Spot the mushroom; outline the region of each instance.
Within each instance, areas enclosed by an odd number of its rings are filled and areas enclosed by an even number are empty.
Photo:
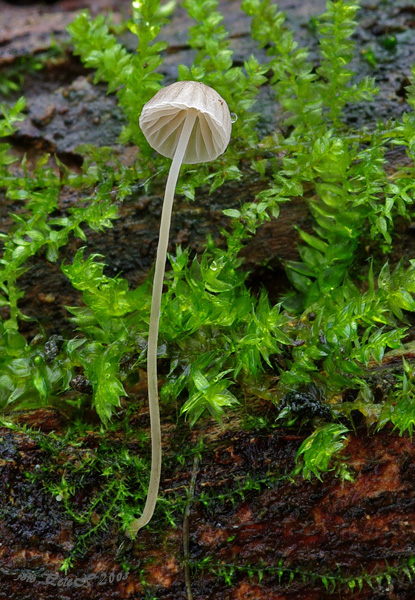
[[[174,193],[181,165],[212,161],[225,152],[230,139],[231,129],[231,118],[228,106],[221,96],[213,89],[199,82],[181,81],[160,89],[144,106],[139,120],[140,126],[150,146],[162,155],[172,159],[164,196],[154,277],[147,352],[148,397],[149,403],[152,447],[150,479],[145,507],[141,516],[130,524],[128,535],[133,538],[140,529],[148,523],[153,515],[158,495],[162,457],[157,375],[157,352],[160,309]]]

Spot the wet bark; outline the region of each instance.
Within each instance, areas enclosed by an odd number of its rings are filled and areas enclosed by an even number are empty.
[[[162,498],[181,500],[183,513],[174,527],[156,522],[131,544],[115,526],[109,526],[66,578],[58,568],[84,529],[68,517],[60,502],[44,489],[41,478],[32,477],[42,464],[64,475],[66,463],[96,449],[102,439],[96,434],[80,436],[79,447],[64,448],[54,462],[36,435],[3,427],[0,431],[0,598],[19,599],[149,598],[211,600],[254,598],[260,600],[321,600],[329,596],[334,580],[340,598],[380,599],[413,599],[415,587],[403,568],[415,551],[415,446],[409,438],[388,430],[374,434],[362,426],[351,436],[344,454],[355,480],[343,483],[331,473],[310,481],[287,478],[306,430],[295,434],[281,430],[246,430],[235,415],[220,429],[212,422],[190,432],[166,410],[163,434],[165,449]],[[77,169],[83,160],[76,147],[86,143],[111,145],[126,165],[134,161],[135,147],[121,147],[116,143],[123,118],[114,96],[105,94],[105,86],[93,86],[90,75],[68,49],[44,69],[27,75],[21,92],[28,101],[28,116],[11,140],[17,156],[27,155],[30,166],[45,152],[54,153],[69,166]],[[412,2],[372,1],[361,10],[356,38],[359,50],[353,67],[362,75],[376,75],[382,92],[374,103],[348,112],[349,123],[365,124],[399,115],[405,109],[404,90],[413,57],[415,14]],[[131,2],[63,0],[55,3],[18,6],[0,1],[0,68],[18,65],[20,58],[49,49],[51,32],[57,41],[67,40],[66,27],[78,10],[88,5],[93,15],[113,9],[116,21]],[[119,219],[105,237],[88,231],[88,251],[104,253],[110,274],[121,272],[133,285],[142,282],[153,262],[156,248],[162,191],[154,187],[150,198],[141,190],[122,205]],[[297,200],[283,207],[280,218],[264,225],[243,253],[253,286],[264,284],[274,300],[285,284],[281,267],[282,260],[298,258],[293,225],[310,228],[306,205]],[[171,248],[179,242],[201,252],[208,232],[216,238],[227,223],[221,211],[255,196],[262,182],[247,174],[242,183],[229,183],[209,197],[206,190],[198,190],[197,206],[178,199],[173,217]],[[39,255],[20,282],[26,293],[21,307],[52,335],[67,327],[65,306],[79,301],[58,267]],[[163,67],[167,82],[175,81],[178,62],[190,63],[193,54],[186,45],[187,19],[180,8],[163,36],[171,45]],[[220,2],[237,61],[243,61],[255,49],[249,38],[249,21],[238,9],[239,1]],[[323,11],[325,2],[285,0],[280,3],[299,40],[315,48],[312,29],[305,27],[310,17]],[[16,419],[45,432],[65,433],[68,417],[50,409],[17,415]],[[413,229],[402,221],[392,262],[415,255]],[[271,94],[264,88],[260,101],[264,131],[278,125]],[[362,591],[347,582],[363,573],[381,573],[390,568],[391,580],[372,581],[374,589],[364,582]],[[174,459],[186,439],[196,447],[202,437],[204,446],[200,458],[188,456],[182,466]],[[19,206],[3,197],[0,207],[0,230],[11,227],[9,213],[19,211]],[[138,450],[132,441],[105,433],[108,444],[126,443],[132,452]],[[391,169],[406,159],[398,149],[388,157]],[[397,49],[389,51],[383,42],[390,33],[398,37]],[[80,244],[73,239],[65,251],[69,261]],[[62,208],[77,201],[73,196],[62,194]],[[136,416],[140,428],[148,426],[145,412]],[[98,478],[90,482],[89,498],[100,486]],[[364,58],[373,49],[378,64],[371,64]],[[36,334],[33,324],[25,325],[28,336]],[[128,573],[120,567],[123,561],[129,565]],[[328,592],[322,577],[328,577]],[[141,581],[150,584],[151,594]],[[126,45],[134,42],[125,35]]]
[[[1,429],[1,472],[0,573],[2,598],[53,598],[84,599],[147,598],[143,580],[147,582],[154,597],[166,600],[193,598],[211,600],[245,598],[272,599],[277,598],[317,600],[332,597],[323,584],[324,577],[342,598],[379,600],[386,598],[411,598],[414,586],[402,570],[397,576],[392,569],[405,566],[414,552],[415,494],[414,472],[415,446],[411,440],[386,431],[371,435],[362,430],[350,436],[344,456],[355,480],[342,482],[331,473],[310,481],[289,478],[297,450],[307,431],[296,434],[279,429],[272,431],[244,431],[237,419],[227,421],[224,431],[209,423],[203,433],[203,451],[196,461],[189,456],[181,467],[174,458],[189,434],[195,447],[200,440],[200,432],[184,432],[183,426],[173,427],[164,420],[163,436],[165,447],[161,498],[182,503],[182,517],[175,515],[176,527],[168,526],[160,516],[131,543],[111,522],[105,532],[90,540],[87,555],[80,558],[66,576],[58,571],[62,560],[74,547],[77,538],[86,528],[70,519],[57,499],[43,489],[42,478],[27,478],[46,465],[59,476],[66,473],[65,465],[96,451],[100,441],[98,433],[79,437],[79,446],[64,448],[54,460],[35,435]],[[64,425],[61,415],[45,410],[23,415],[21,419],[36,427],[62,432]],[[351,590],[348,581],[363,574],[379,574],[387,569],[392,573],[390,581],[372,582],[373,590],[365,583],[362,590]],[[79,503],[78,510],[100,487],[99,474],[89,481],[89,492]],[[121,437],[107,434],[105,443],[120,444]],[[133,442],[126,442],[131,451],[136,451]],[[129,571],[122,570],[123,563],[128,565]]]

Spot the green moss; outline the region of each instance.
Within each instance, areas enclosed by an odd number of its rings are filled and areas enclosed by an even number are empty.
[[[178,65],[178,79],[196,79],[218,89],[238,117],[228,152],[212,164],[196,170],[188,166],[182,174],[179,189],[190,200],[203,184],[214,190],[232,180],[255,176],[262,190],[255,199],[223,212],[230,219],[223,250],[207,239],[205,253],[192,259],[188,250],[177,247],[170,257],[171,269],[167,277],[160,328],[160,358],[164,358],[164,382],[160,395],[165,403],[173,401],[192,426],[207,413],[220,421],[230,410],[242,410],[246,422],[262,427],[309,425],[313,430],[298,453],[298,472],[319,477],[323,471],[336,468],[339,475],[348,478],[347,464],[332,462],[344,445],[356,411],[380,428],[391,422],[401,433],[414,431],[413,367],[404,360],[395,375],[397,383],[376,403],[370,369],[391,351],[404,356],[409,326],[415,310],[415,261],[390,267],[388,257],[394,246],[396,221],[412,219],[415,187],[415,68],[408,74],[407,111],[402,118],[360,129],[346,125],[344,107],[371,102],[378,89],[370,77],[357,81],[350,65],[355,53],[353,38],[359,4],[353,0],[328,2],[325,13],[311,22],[318,41],[316,67],[307,48],[298,46],[278,7],[267,0],[243,0],[240,7],[251,19],[251,37],[267,54],[263,60],[251,55],[243,65],[235,65],[229,36],[215,0],[196,0],[182,3],[193,22],[188,34],[188,44],[197,52],[192,66]],[[52,169],[47,155],[30,171],[23,159],[17,171],[8,143],[0,144],[0,186],[8,198],[22,205],[9,233],[1,233],[0,304],[8,315],[0,323],[0,408],[7,410],[53,405],[79,415],[73,430],[82,432],[86,407],[92,407],[106,427],[120,427],[121,399],[131,393],[145,358],[150,302],[150,283],[131,289],[125,278],[104,275],[105,255],[77,253],[71,264],[61,264],[64,275],[82,295],[83,305],[67,308],[76,332],[61,339],[51,354],[44,331],[29,342],[22,334],[21,325],[28,318],[22,307],[19,280],[34,255],[44,252],[48,261],[57,262],[72,235],[86,241],[86,228],[105,232],[118,217],[118,206],[138,184],[148,190],[153,181],[165,178],[167,161],[152,152],[138,127],[138,116],[145,102],[162,86],[163,28],[174,9],[174,2],[162,7],[157,0],[134,5],[132,17],[124,26],[137,37],[136,53],[126,50],[102,15],[93,20],[84,10],[69,27],[75,52],[117,98],[126,118],[120,142],[133,142],[139,149],[135,167],[124,167],[113,158],[111,148],[85,147],[82,171],[76,173],[58,162]],[[147,460],[131,455],[125,446],[111,448],[103,441],[92,457],[84,457],[78,470],[66,463],[70,477],[59,470],[44,481],[50,493],[60,497],[68,513],[81,529],[75,553],[86,547],[98,526],[90,527],[93,510],[101,508],[100,528],[117,514],[117,525],[124,529],[142,500],[138,478],[146,474]],[[290,286],[277,304],[272,305],[265,290],[256,295],[250,290],[239,252],[265,221],[278,217],[280,206],[295,197],[304,199],[313,231],[298,230],[300,259],[283,264]],[[277,130],[263,138],[255,103],[264,85],[268,85],[283,116]],[[71,505],[74,492],[93,473],[101,473],[103,483],[81,515]],[[0,135],[3,139],[13,132],[14,123],[24,118],[24,99],[1,110]],[[82,200],[62,217],[55,214],[63,186],[75,191]],[[245,397],[260,398],[275,410],[266,418],[238,405]],[[408,157],[392,174],[385,157],[399,145]],[[57,456],[52,444],[69,444],[69,437],[59,440],[50,438],[51,456]],[[86,391],[71,384],[76,376],[83,377]],[[163,504],[166,518],[174,521],[168,500]],[[360,579],[352,578],[347,585],[359,586]]]
[[[208,571],[220,579],[224,586],[232,587],[237,577],[245,576],[254,584],[266,586],[267,578],[277,579],[280,586],[287,589],[293,583],[299,586],[303,585],[309,587],[320,583],[329,594],[358,592],[368,588],[374,591],[382,590],[385,585],[389,586],[394,578],[404,579],[411,583],[415,574],[415,558],[410,558],[395,566],[388,565],[383,571],[376,570],[372,573],[363,573],[359,575],[351,576],[339,568],[336,573],[319,574],[299,568],[292,568],[284,564],[283,560],[273,567],[262,565],[244,565],[220,564],[216,563],[213,557],[208,557],[203,562],[195,563],[191,565],[195,573]]]
[[[11,65],[6,65],[0,69],[0,94],[7,96],[20,92],[24,85],[26,77],[31,74],[43,70],[46,66],[51,66],[62,58],[65,48],[64,44],[57,44],[52,38],[50,48],[42,52],[37,53],[33,55],[24,55],[15,59]]]

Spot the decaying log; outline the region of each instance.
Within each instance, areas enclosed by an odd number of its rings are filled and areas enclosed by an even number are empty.
[[[61,502],[43,489],[41,478],[32,480],[26,476],[52,461],[46,450],[41,448],[35,434],[1,428],[0,466],[1,470],[0,572],[1,584],[0,598],[78,599],[155,598],[166,600],[194,598],[199,600],[268,599],[320,600],[332,597],[322,582],[326,575],[330,591],[335,584],[337,597],[379,600],[386,598],[413,598],[414,587],[404,570],[414,552],[415,534],[415,444],[406,436],[400,437],[386,430],[371,436],[364,428],[350,436],[344,453],[355,480],[342,482],[331,473],[310,481],[286,477],[293,467],[296,453],[307,432],[293,433],[279,429],[242,431],[238,422],[229,421],[223,431],[210,422],[202,435],[197,430],[190,434],[195,447],[203,435],[203,450],[196,461],[190,455],[182,467],[172,460],[183,439],[183,429],[164,425],[165,460],[161,497],[166,500],[188,499],[187,518],[177,518],[176,527],[161,526],[157,518],[132,544],[114,525],[92,540],[87,555],[77,561],[67,575],[58,572],[62,560],[71,551],[82,528],[67,516]],[[93,452],[100,440],[96,433],[79,439],[80,444],[62,450],[54,466],[57,475],[63,475],[66,461],[82,460],[86,452]],[[52,411],[44,410],[21,415],[20,420],[47,431],[64,429],[62,417]],[[351,590],[348,581],[364,574],[379,574],[389,568],[391,579],[364,585],[362,591]],[[118,444],[121,440],[107,435],[107,443]],[[98,480],[90,482],[92,492],[101,485]],[[143,578],[150,585],[151,595],[142,585]],[[189,549],[186,562],[182,546]],[[232,575],[229,586],[224,574]],[[123,562],[128,564],[129,571],[122,570]]]
[[[91,540],[91,545],[65,576],[59,569],[85,528],[70,518],[59,499],[46,490],[38,473],[45,464],[60,478],[65,475],[65,465],[95,451],[104,438],[107,444],[125,444],[133,454],[142,450],[139,444],[109,432],[83,434],[75,445],[63,449],[54,458],[41,443],[41,436],[53,430],[59,438],[67,431],[68,415],[45,409],[8,417],[39,430],[38,434],[18,428],[0,428],[0,599],[19,600],[156,599],[163,600],[322,600],[333,597],[367,600],[412,600],[415,596],[411,558],[415,553],[415,446],[411,439],[386,429],[375,434],[362,426],[350,437],[344,454],[355,480],[343,482],[332,473],[307,481],[289,478],[298,448],[308,432],[243,428],[235,415],[221,428],[209,422],[189,432],[183,423],[176,424],[167,410],[163,416],[164,461],[161,498],[182,502],[174,516],[176,526],[156,520],[131,543],[114,523]],[[93,86],[89,73],[68,50],[40,72],[28,75],[21,93],[28,99],[28,117],[11,140],[16,156],[26,154],[30,165],[45,152],[51,152],[76,170],[83,161],[76,148],[83,143],[112,144],[120,159],[130,165],[135,158],[135,147],[122,148],[117,144],[121,115],[114,96],[106,96],[104,85]],[[404,90],[413,56],[414,15],[412,2],[385,3],[375,0],[363,8],[356,37],[360,52],[353,66],[362,75],[377,75],[381,91],[378,101],[348,114],[349,122],[366,123],[399,115],[405,109]],[[130,0],[64,0],[46,5],[34,3],[23,7],[0,1],[0,67],[12,66],[20,58],[49,48],[51,32],[57,40],[67,39],[65,28],[79,9],[88,6],[93,15],[112,8],[117,21],[121,9],[127,10]],[[148,198],[141,189],[120,207],[120,218],[102,243],[101,236],[88,231],[88,251],[104,253],[110,274],[120,272],[134,285],[144,280],[155,254],[162,191],[155,186]],[[280,218],[264,225],[245,250],[245,265],[251,272],[252,285],[265,284],[274,299],[283,285],[279,261],[298,258],[292,224],[308,229],[309,215],[303,202],[295,201],[282,207]],[[218,239],[220,229],[228,224],[221,211],[254,197],[262,183],[248,173],[242,184],[231,182],[209,197],[206,189],[198,191],[197,205],[177,199],[171,235],[171,247],[181,242],[199,253],[209,232]],[[53,335],[67,325],[67,314],[62,307],[79,301],[58,268],[40,256],[33,259],[31,269],[19,280],[26,292],[21,308]],[[172,47],[163,66],[167,82],[175,80],[179,61],[189,64],[193,54],[186,44],[187,19],[180,8],[165,33]],[[220,1],[237,61],[242,61],[255,49],[248,36],[249,20],[238,11],[239,1]],[[280,1],[297,35],[313,48],[314,40],[305,22],[324,9],[324,0]],[[364,61],[364,52],[374,45],[380,56],[384,51],[378,41],[389,32],[403,33],[398,49],[378,69]],[[391,262],[397,262],[402,255],[415,256],[413,230],[401,222],[399,242]],[[272,97],[265,88],[259,102],[265,130],[278,124]],[[0,206],[0,229],[7,230],[12,225],[8,214],[21,208],[2,196]],[[101,485],[98,476],[90,481],[88,497],[76,497],[79,512]],[[195,450],[180,464],[176,459],[185,438]],[[145,411],[136,415],[137,433],[149,426]],[[399,149],[389,157],[391,170],[404,159]],[[69,261],[81,243],[71,240],[65,258]],[[78,199],[61,195],[62,211]],[[26,324],[26,334],[35,335],[34,324]],[[95,514],[88,529],[103,515]],[[376,582],[375,574],[390,573]],[[202,439],[203,451],[195,452]],[[140,402],[140,393],[130,401]],[[356,582],[362,575],[362,590]]]

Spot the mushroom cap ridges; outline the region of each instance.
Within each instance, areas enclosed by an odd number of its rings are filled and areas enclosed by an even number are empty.
[[[225,101],[216,91],[202,83],[191,81],[180,81],[161,89],[144,105],[140,118],[140,126],[149,144],[158,152],[164,156],[173,158],[187,112],[196,110],[197,116],[183,160],[184,164],[192,164],[211,161],[215,159],[225,151],[229,142],[231,133],[231,119],[229,109]]]

